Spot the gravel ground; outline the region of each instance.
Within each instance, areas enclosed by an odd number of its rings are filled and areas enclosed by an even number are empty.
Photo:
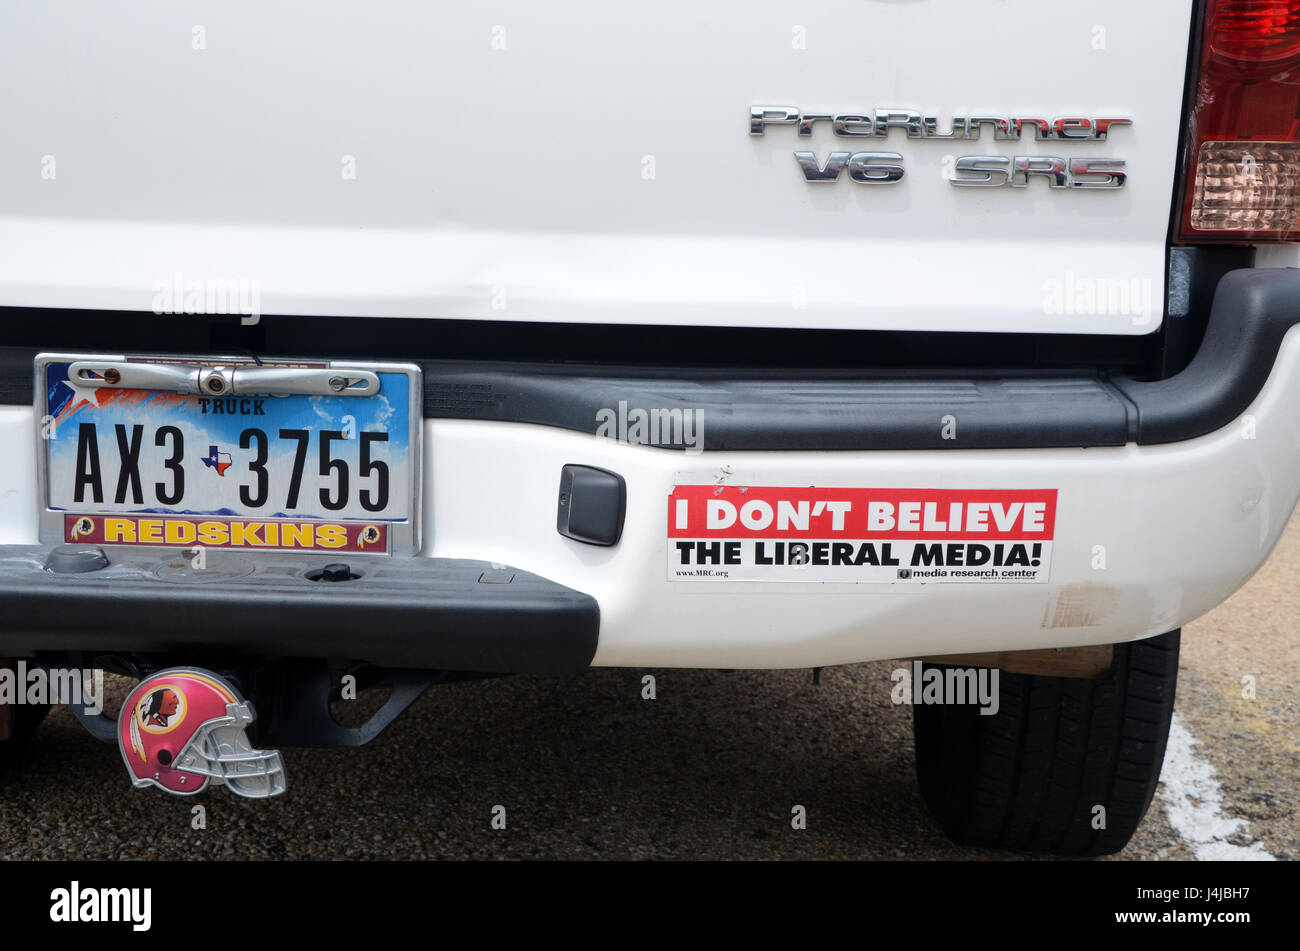
[[[55,710],[36,736],[34,751],[0,789],[0,859],[47,858],[132,859],[167,858],[1014,858],[951,846],[924,810],[915,782],[909,709],[890,704],[890,662],[826,669],[818,687],[806,671],[747,672],[598,670],[572,678],[509,678],[434,687],[379,740],[357,751],[286,751],[291,793],[277,801],[253,803],[216,788],[191,801],[130,789],[117,749],[91,740],[63,707]],[[1299,857],[1300,715],[1300,597],[1292,585],[1300,570],[1300,521],[1294,521],[1266,568],[1228,602],[1184,631],[1178,710],[1223,787],[1225,816],[1249,820],[1249,834],[1277,858]],[[1141,829],[1117,859],[1192,858],[1157,797]],[[190,811],[197,801],[206,808],[207,828],[193,830]],[[656,677],[657,699],[641,699],[644,674]],[[791,809],[805,806],[807,829],[791,829]],[[1243,699],[1241,677],[1257,677],[1256,699]],[[495,806],[505,807],[505,830],[491,827]]]

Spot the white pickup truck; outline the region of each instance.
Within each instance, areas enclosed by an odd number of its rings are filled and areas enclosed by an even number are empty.
[[[108,669],[140,679],[116,720],[71,703],[91,733],[119,746],[132,783],[187,795],[219,783],[244,796],[277,795],[289,786],[277,748],[366,743],[431,683],[462,677],[623,667],[811,668],[897,658],[922,661],[899,687],[913,700],[920,792],[957,842],[1026,851],[1098,855],[1123,848],[1151,802],[1173,709],[1180,627],[1223,601],[1266,560],[1300,495],[1300,256],[1300,3],[1295,0],[852,0],[812,4],[505,0],[490,7],[405,2],[199,5],[71,0],[0,8],[0,658],[0,672]],[[45,713],[0,681],[0,769]],[[336,724],[328,704],[367,682],[387,682],[391,699],[362,727]],[[969,702],[996,668],[992,703]]]

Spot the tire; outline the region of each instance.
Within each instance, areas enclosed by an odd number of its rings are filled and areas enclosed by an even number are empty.
[[[1151,801],[1161,769],[1174,702],[1180,634],[1178,630],[1147,639],[1115,646],[1112,670],[1101,679],[1091,680],[999,673],[1000,707],[995,715],[983,716],[976,705],[913,705],[918,779],[923,799],[948,836],[959,845],[1065,855],[1105,855],[1122,850],[1139,825]],[[1096,806],[1104,807],[1105,829],[1095,829]]]

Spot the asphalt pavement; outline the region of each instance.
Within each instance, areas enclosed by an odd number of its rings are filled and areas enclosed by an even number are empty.
[[[38,731],[30,754],[0,785],[0,859],[304,858],[375,859],[475,858],[868,859],[1019,858],[952,846],[925,811],[915,782],[910,709],[890,702],[892,661],[825,669],[817,686],[809,671],[598,670],[567,678],[512,677],[434,687],[377,741],[359,750],[285,751],[291,791],[275,801],[248,801],[213,788],[191,801],[131,788],[117,748],[91,739],[64,708],[56,708]],[[1228,602],[1184,630],[1175,737],[1155,802],[1134,839],[1115,859],[1300,857],[1300,590],[1300,521],[1294,520],[1266,567]],[[645,675],[655,677],[655,699],[643,699]],[[806,829],[791,828],[796,806],[806,813]],[[112,686],[117,703],[129,683],[118,679]],[[202,805],[206,827],[196,829],[195,805]]]

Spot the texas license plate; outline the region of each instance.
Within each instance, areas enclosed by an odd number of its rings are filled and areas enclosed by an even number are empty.
[[[40,420],[37,453],[42,503],[41,541],[344,553],[412,553],[418,550],[421,438],[421,373],[414,365],[346,362],[43,354],[36,358],[36,406]]]

